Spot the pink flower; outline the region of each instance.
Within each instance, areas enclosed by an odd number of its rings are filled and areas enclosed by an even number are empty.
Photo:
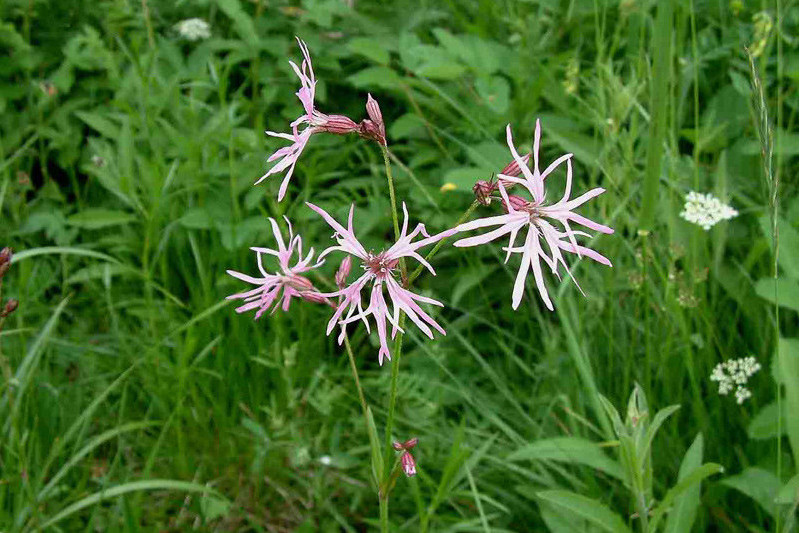
[[[232,270],[227,270],[228,274],[243,281],[256,285],[255,289],[231,295],[226,299],[243,299],[245,304],[235,309],[237,313],[242,313],[258,307],[255,317],[257,319],[274,303],[273,312],[280,306],[284,311],[288,310],[292,297],[298,297],[316,303],[331,303],[316,290],[311,281],[300,275],[321,265],[323,261],[312,264],[314,252],[312,247],[304,258],[300,235],[293,235],[291,224],[285,219],[289,229],[289,247],[286,247],[277,223],[274,219],[269,218],[278,247],[278,251],[270,249],[254,247],[250,249],[257,253],[257,264],[263,278],[252,277]],[[262,254],[272,255],[278,258],[280,271],[270,275],[265,269],[262,262]],[[291,257],[297,251],[298,260],[295,266],[290,266]]]
[[[413,477],[416,473],[416,465],[415,460],[412,454],[408,451],[404,451],[401,455],[400,460],[402,468],[404,472],[407,477]]]
[[[522,253],[522,262],[517,274],[512,296],[512,306],[515,310],[521,302],[528,268],[532,270],[539,293],[548,309],[554,309],[545,287],[540,258],[560,280],[558,265],[562,264],[578,288],[582,291],[571,274],[562,252],[569,252],[586,257],[611,267],[611,262],[599,253],[577,243],[576,236],[591,237],[586,232],[571,229],[570,222],[607,234],[613,233],[613,229],[590,220],[574,212],[576,208],[604,192],[604,188],[596,188],[572,200],[569,199],[572,183],[572,154],[563,155],[541,172],[539,168],[539,144],[541,132],[539,119],[536,123],[533,150],[534,169],[530,169],[515,150],[510,124],[507,128],[507,144],[524,178],[500,174],[498,184],[506,214],[479,219],[461,225],[454,229],[459,232],[492,226],[500,226],[484,234],[456,241],[454,245],[460,247],[473,246],[486,243],[505,235],[510,234],[506,258],[506,262],[512,253]],[[567,163],[566,189],[560,201],[546,206],[544,181],[563,162]],[[508,184],[520,184],[531,194],[530,200],[514,195],[509,196],[506,191]],[[527,227],[527,234],[523,246],[515,246],[516,233]],[[560,232],[551,221],[557,221],[565,230]],[[542,239],[547,246],[546,252]]]
[[[416,474],[416,465],[414,457],[410,452],[418,443],[418,438],[412,438],[402,443],[398,442],[393,442],[393,448],[398,451],[402,451],[400,458],[401,467],[408,478]]]
[[[273,174],[282,172],[288,169],[279,189],[278,200],[281,201],[285,195],[289,181],[293,173],[297,160],[311,137],[315,133],[326,132],[338,134],[345,134],[359,131],[359,126],[353,121],[344,115],[327,115],[318,111],[314,105],[316,80],[314,74],[310,56],[307,46],[303,41],[297,38],[298,43],[303,54],[304,58],[299,68],[293,61],[289,62],[301,82],[301,87],[296,94],[303,106],[305,113],[290,124],[292,130],[291,134],[266,131],[268,135],[289,140],[292,144],[279,149],[268,158],[268,163],[280,159],[266,174],[256,181],[256,185]],[[303,124],[307,125],[305,129],[298,131],[298,126]]]
[[[403,202],[404,220],[400,239],[387,250],[376,253],[366,250],[356,237],[353,230],[354,205],[350,209],[347,228],[343,227],[324,210],[308,202],[309,207],[319,214],[335,231],[334,237],[338,244],[327,249],[320,254],[320,259],[334,251],[341,251],[349,254],[360,260],[364,273],[348,286],[322,296],[339,299],[339,303],[328,324],[326,334],[330,334],[337,324],[341,324],[341,332],[338,338],[339,345],[343,342],[347,324],[361,319],[369,332],[371,327],[366,317],[372,316],[377,328],[380,343],[379,364],[391,357],[387,342],[386,321],[392,325],[391,337],[394,338],[399,329],[399,314],[401,309],[417,327],[429,338],[433,338],[432,328],[445,335],[444,329],[419,307],[418,302],[441,306],[440,302],[411,292],[402,287],[395,278],[400,258],[407,257],[415,259],[436,275],[431,265],[418,254],[417,250],[454,233],[450,230],[431,237],[427,233],[424,224],[418,224],[412,232],[408,233],[408,212]],[[369,302],[365,310],[362,304],[362,290],[371,284]],[[384,288],[393,307],[391,315],[384,295]],[[416,242],[410,242],[421,233],[426,237]]]

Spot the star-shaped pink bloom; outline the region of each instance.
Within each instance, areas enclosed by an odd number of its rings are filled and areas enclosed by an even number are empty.
[[[590,237],[588,233],[570,228],[571,222],[602,233],[611,234],[614,230],[573,212],[576,208],[604,192],[604,188],[596,188],[574,199],[569,199],[572,183],[572,154],[563,155],[541,172],[539,166],[540,123],[537,119],[535,130],[533,152],[534,169],[530,169],[515,150],[510,124],[507,128],[507,144],[524,177],[499,175],[498,187],[507,213],[471,221],[454,228],[459,232],[492,226],[500,226],[484,234],[455,241],[454,246],[463,247],[484,244],[505,235],[510,234],[506,258],[506,262],[512,253],[522,253],[522,260],[515,281],[512,297],[512,306],[515,310],[521,302],[528,269],[532,270],[539,293],[546,306],[553,311],[553,305],[545,287],[540,258],[560,280],[558,268],[562,264],[581,292],[580,287],[570,273],[562,252],[575,253],[611,267],[611,262],[601,254],[577,243],[576,236]],[[566,187],[563,197],[556,203],[547,205],[544,181],[564,161],[567,165]],[[523,185],[531,195],[531,200],[506,193],[507,182]],[[515,246],[516,233],[527,227],[526,237],[523,246]],[[553,221],[558,222],[564,229],[563,233],[553,225]]]
[[[356,237],[353,230],[354,205],[350,209],[347,228],[343,227],[324,210],[308,202],[309,207],[318,213],[335,231],[334,237],[338,244],[327,249],[320,254],[321,258],[334,251],[341,251],[349,254],[360,260],[364,273],[349,285],[335,292],[322,294],[326,297],[339,299],[339,303],[327,326],[326,334],[330,334],[337,324],[341,324],[341,332],[338,338],[339,345],[343,342],[347,324],[361,319],[369,332],[371,327],[366,318],[371,315],[375,321],[380,343],[379,364],[391,357],[387,342],[387,320],[392,326],[391,339],[399,329],[399,315],[402,310],[416,326],[429,338],[433,338],[432,328],[445,335],[445,330],[432,318],[420,308],[417,301],[439,306],[444,305],[433,299],[416,294],[404,288],[395,278],[400,258],[407,257],[415,259],[435,275],[433,267],[418,254],[417,250],[454,233],[450,230],[430,237],[422,223],[418,224],[412,232],[408,233],[408,212],[403,202],[404,222],[399,240],[387,250],[376,253],[366,250]],[[371,284],[371,289],[368,306],[363,308],[361,291]],[[393,308],[390,314],[384,294],[385,289]],[[411,241],[421,233],[425,238],[416,242]]]
[[[304,57],[300,68],[292,61],[288,61],[301,82],[301,87],[296,94],[303,106],[305,113],[290,124],[292,130],[291,134],[267,131],[268,135],[289,140],[292,144],[279,149],[268,158],[268,163],[280,159],[266,174],[256,181],[256,185],[273,174],[279,173],[288,169],[279,189],[278,200],[281,201],[285,195],[298,158],[313,134],[321,132],[344,134],[355,132],[359,132],[359,125],[344,115],[327,115],[318,111],[314,106],[316,81],[307,45],[297,37],[298,43]],[[302,131],[298,130],[299,125],[307,125]]]
[[[297,297],[316,303],[329,303],[327,299],[319,293],[308,278],[300,275],[321,265],[325,261],[311,262],[315,251],[312,247],[304,258],[303,256],[301,235],[293,235],[291,224],[285,219],[289,229],[289,243],[288,248],[285,244],[277,223],[274,219],[269,218],[279,250],[256,247],[251,248],[257,255],[258,269],[264,277],[258,278],[227,269],[228,274],[243,281],[256,285],[256,289],[231,295],[225,299],[243,299],[245,304],[235,309],[238,314],[257,308],[255,319],[259,318],[274,302],[273,312],[280,306],[284,311],[288,310],[292,298]],[[262,254],[275,256],[278,260],[280,271],[270,275],[265,269],[262,262]],[[296,252],[299,259],[294,266],[290,266],[291,257]]]

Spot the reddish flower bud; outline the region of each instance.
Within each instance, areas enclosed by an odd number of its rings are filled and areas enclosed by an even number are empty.
[[[416,475],[416,464],[414,459],[412,455],[408,451],[404,451],[400,459],[401,465],[406,476],[409,477]]]
[[[512,209],[516,211],[523,210],[531,203],[526,199],[516,195],[509,195],[508,197]],[[505,200],[503,200],[503,206],[507,213],[510,211],[508,206]]]
[[[378,103],[368,92],[368,98],[366,106],[366,109],[371,122],[376,131],[377,137],[377,141],[384,146],[386,146],[385,126],[380,108]]]
[[[293,275],[288,277],[287,285],[299,291],[306,291],[315,289],[312,282],[306,278],[302,276],[297,275]]]
[[[13,313],[18,307],[18,301],[15,299],[9,299],[6,303],[0,315],[3,317],[7,316]]]
[[[0,252],[0,265],[10,262],[11,259],[13,255],[13,251],[12,249],[8,247],[4,247]]]
[[[497,188],[496,183],[489,181],[481,180],[476,182],[472,189],[476,199],[480,203],[487,206],[491,204],[491,195]]]
[[[414,437],[402,443],[395,441],[392,445],[395,450],[399,451],[403,450],[408,451],[412,450],[418,443],[418,438]]]
[[[522,172],[520,167],[516,160],[511,161],[500,173],[501,174],[513,177],[519,176]],[[530,153],[522,157],[523,162],[527,165],[528,161],[530,158]],[[503,184],[506,186],[506,183]]]
[[[352,263],[352,256],[347,255],[343,261],[341,262],[340,266],[335,275],[335,281],[338,288],[342,289],[346,285],[346,281],[351,269]]]
[[[300,292],[300,297],[307,301],[314,303],[326,304],[329,303],[328,299],[325,297],[320,295],[315,289],[311,291],[306,291]]]
[[[328,115],[325,120],[317,126],[321,130],[330,133],[344,135],[359,131],[359,126],[354,121],[347,117],[342,115]]]

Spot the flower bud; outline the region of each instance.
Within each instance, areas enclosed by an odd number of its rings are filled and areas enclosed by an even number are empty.
[[[406,441],[401,443],[402,442],[395,441],[392,445],[395,450],[400,451],[402,450],[409,451],[415,447],[418,443],[418,438],[414,437]]]
[[[3,309],[0,313],[0,316],[5,317],[13,313],[18,307],[18,301],[15,299],[9,299],[6,303]]]
[[[304,291],[300,292],[300,297],[307,301],[314,303],[326,304],[329,303],[328,299],[320,294],[314,290],[309,291]]]
[[[511,209],[510,209],[505,200],[503,200],[503,206],[506,212],[510,212],[512,208],[515,211],[524,210],[530,203],[529,201],[522,197],[515,195],[509,195],[508,197]]]
[[[368,97],[366,107],[367,112],[373,127],[374,127],[377,138],[376,139],[381,145],[385,146],[387,145],[385,133],[385,126],[380,108],[378,103],[368,92]]]
[[[487,206],[491,204],[491,195],[497,188],[496,183],[489,181],[481,180],[476,182],[472,189],[476,199],[480,203]]]
[[[403,470],[407,477],[415,476],[416,472],[416,466],[415,461],[413,457],[410,452],[404,451],[400,459],[401,465]]]
[[[330,133],[344,135],[359,131],[359,126],[354,121],[347,117],[342,115],[330,115],[317,126],[321,130]]]
[[[10,262],[11,259],[13,255],[13,251],[12,249],[8,247],[4,247],[0,252],[0,265]]]
[[[287,283],[289,286],[301,292],[304,291],[313,290],[314,287],[311,281],[306,278],[302,276],[297,275],[293,275],[288,278]]]
[[[516,160],[511,161],[500,173],[501,174],[513,177],[519,176],[522,172],[520,167]],[[527,165],[530,158],[530,153],[522,157],[523,162]],[[506,185],[504,182],[504,186]]]
[[[335,275],[335,281],[338,288],[341,289],[346,285],[346,281],[351,269],[352,263],[352,256],[348,255],[341,263],[340,266]]]

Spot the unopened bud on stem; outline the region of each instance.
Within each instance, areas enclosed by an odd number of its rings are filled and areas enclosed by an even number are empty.
[[[346,285],[346,281],[351,269],[352,265],[352,260],[350,254],[344,258],[340,265],[340,266],[335,275],[335,281],[338,288],[341,289]]]

